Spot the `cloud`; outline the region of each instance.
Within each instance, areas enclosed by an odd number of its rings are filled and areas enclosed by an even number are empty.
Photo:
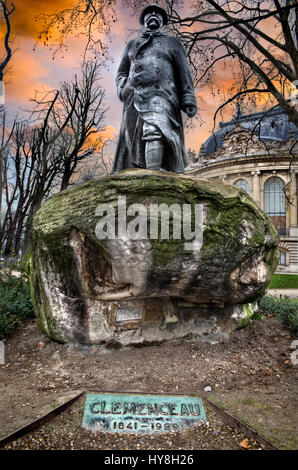
[[[40,31],[44,25],[40,17],[43,14],[52,14],[59,10],[70,7],[74,4],[74,0],[13,0],[16,8],[15,11],[11,17],[12,27],[13,32],[18,35],[24,37],[30,37],[36,39]]]
[[[47,81],[50,75],[50,69],[44,66],[37,56],[35,55],[29,50],[22,49],[22,52],[18,53],[12,63],[12,79],[6,86],[6,98],[10,103],[17,104],[23,104],[29,97],[33,97],[36,90],[42,90],[40,89],[48,90]]]

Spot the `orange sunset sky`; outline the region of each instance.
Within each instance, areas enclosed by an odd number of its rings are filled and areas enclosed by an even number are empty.
[[[68,49],[63,58],[59,55],[53,60],[51,48],[40,44],[33,48],[42,27],[41,21],[37,15],[44,13],[53,13],[58,9],[65,8],[72,5],[73,0],[14,0],[16,9],[11,18],[13,37],[13,47],[15,51],[5,78],[6,86],[6,108],[11,119],[17,112],[21,116],[25,109],[30,109],[31,105],[28,100],[33,97],[36,90],[41,91],[57,88],[62,80],[69,80],[73,78],[74,74],[79,72],[84,48],[83,40],[74,36],[70,36],[67,41]],[[139,28],[138,16],[133,16],[121,6],[121,0],[117,8],[117,21],[112,27],[111,33],[110,54],[113,60],[108,62],[107,67],[102,74],[102,85],[106,92],[105,105],[108,109],[106,114],[105,123],[107,130],[106,134],[111,137],[118,135],[121,122],[122,110],[122,104],[117,97],[115,83],[115,77],[121,55],[127,41],[132,38],[131,30]],[[192,128],[186,130],[186,148],[190,147],[198,152],[201,145],[211,133],[214,113],[220,103],[220,99],[213,97],[210,90],[206,87],[197,91],[197,100],[200,111],[200,117],[193,121]],[[220,85],[224,88],[231,84],[232,78],[227,71],[218,69],[218,78]],[[192,0],[187,0],[184,7],[189,8]],[[231,107],[230,112],[234,114],[235,108]]]

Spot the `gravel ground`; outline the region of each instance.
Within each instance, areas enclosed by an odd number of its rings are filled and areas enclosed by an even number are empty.
[[[187,430],[171,433],[141,435],[135,434],[116,434],[97,432],[88,432],[81,427],[85,400],[84,396],[69,409],[49,423],[31,434],[6,445],[5,449],[24,450],[128,450],[226,450],[240,450],[239,444],[246,438],[245,434],[237,431],[225,424],[205,402],[204,407],[209,420],[207,425],[203,425]],[[256,441],[248,440],[247,445],[250,450],[264,450],[263,446]]]
[[[255,429],[280,449],[297,449],[297,368],[290,361],[292,338],[280,322],[274,317],[264,317],[263,321],[255,321],[245,328],[234,332],[229,340],[216,344],[194,341],[188,341],[135,348],[109,349],[99,346],[88,347],[55,343],[44,336],[34,321],[29,321],[9,339],[5,341],[6,364],[0,367],[0,438],[45,414],[82,390],[149,393],[194,394],[203,397],[207,396]],[[79,448],[75,438],[79,435],[79,445],[87,448],[116,449],[236,449],[245,437],[229,429],[212,410],[206,409],[209,426],[176,434],[140,436],[121,435],[116,438],[103,434],[90,435],[81,428],[81,411],[72,408],[29,438],[18,440],[15,445],[42,449]],[[261,448],[258,444],[250,443],[252,449]],[[207,386],[211,388],[211,392],[203,392]]]

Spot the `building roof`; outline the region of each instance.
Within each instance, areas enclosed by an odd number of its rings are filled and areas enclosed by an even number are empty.
[[[253,130],[259,134],[260,140],[272,142],[285,142],[289,140],[290,136],[290,130],[294,131],[294,137],[298,139],[298,128],[292,123],[288,121],[288,117],[281,107],[278,107],[268,113],[262,112],[244,115],[238,110],[237,114],[231,121],[225,122],[221,122],[217,131],[212,134],[203,144],[204,154],[207,155],[216,151],[222,146],[224,137],[238,124],[247,129]],[[203,153],[200,151],[199,157]]]

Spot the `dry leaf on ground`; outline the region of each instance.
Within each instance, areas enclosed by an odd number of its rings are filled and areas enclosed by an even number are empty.
[[[251,444],[250,446],[248,438],[243,439],[239,444],[239,447],[245,449],[249,449],[251,448]]]

